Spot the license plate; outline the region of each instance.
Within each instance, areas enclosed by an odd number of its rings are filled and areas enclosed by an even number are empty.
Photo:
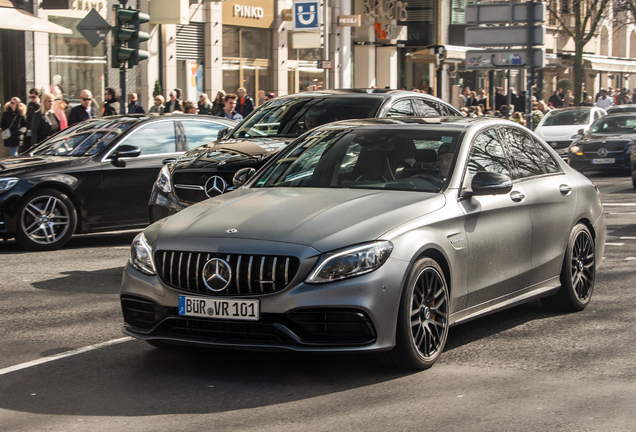
[[[212,318],[236,320],[244,320],[255,321],[259,320],[260,310],[259,300],[251,300],[203,297],[179,296],[179,315],[184,316]]]
[[[592,164],[611,164],[615,163],[615,159],[613,158],[606,158],[602,159],[594,159],[592,160]]]

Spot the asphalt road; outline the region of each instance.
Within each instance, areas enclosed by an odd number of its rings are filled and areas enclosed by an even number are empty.
[[[238,352],[200,349],[162,351],[136,340],[123,339],[118,294],[120,278],[135,232],[78,236],[64,250],[45,253],[24,253],[14,242],[0,242],[0,431],[161,431],[165,430],[266,431],[416,430],[467,431],[636,431],[636,294],[636,192],[628,177],[592,175],[602,194],[608,223],[607,247],[590,306],[583,312],[571,314],[548,313],[537,301],[451,328],[444,355],[432,369],[415,374],[385,369],[375,358],[367,355]]]

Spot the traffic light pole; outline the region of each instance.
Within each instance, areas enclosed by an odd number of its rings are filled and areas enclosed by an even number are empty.
[[[126,85],[127,79],[126,81],[127,75],[127,62],[123,62],[120,67],[120,77],[121,99],[120,103],[121,109],[121,114],[126,114],[127,108],[127,92]]]
[[[533,129],[532,120],[532,88],[534,84],[534,54],[533,50],[534,42],[534,0],[527,0],[527,56],[527,79],[526,102],[526,123],[529,129]]]

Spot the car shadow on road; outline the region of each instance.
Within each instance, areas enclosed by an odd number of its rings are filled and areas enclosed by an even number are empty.
[[[121,231],[104,233],[88,234],[74,235],[71,239],[62,249],[103,248],[117,246],[129,246],[132,242],[134,238],[141,230],[129,230],[127,231]],[[7,240],[0,240],[0,254],[35,253],[56,253],[56,251],[47,252],[29,251],[23,248],[13,239]]]
[[[31,286],[37,289],[54,292],[60,292],[82,294],[119,294],[124,266],[119,266],[113,268],[90,271],[72,271],[60,272],[64,276],[56,278],[32,283]]]

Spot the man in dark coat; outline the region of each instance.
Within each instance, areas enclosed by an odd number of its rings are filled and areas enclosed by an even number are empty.
[[[238,98],[236,110],[244,119],[248,115],[254,110],[255,106],[254,101],[251,97],[247,95],[246,89],[242,87],[238,89]]]
[[[30,101],[27,106],[26,121],[27,119],[27,136],[31,136],[30,129],[34,113],[40,109],[40,91],[36,88],[31,88],[29,91],[29,97]]]
[[[507,99],[505,95],[504,96],[502,87],[496,87],[495,92],[495,110],[501,110],[504,105],[507,105]]]
[[[107,116],[116,115],[120,113],[120,105],[118,100],[117,95],[114,89],[110,87],[105,89],[105,98],[103,116]]]
[[[139,103],[138,99],[138,95],[136,93],[131,93],[129,96],[128,114],[141,114],[146,113],[146,111],[144,107]]]
[[[170,113],[176,111],[182,111],[182,107],[181,106],[182,102],[178,97],[177,89],[174,90],[169,92],[169,99],[165,104],[164,113]]]
[[[560,88],[549,98],[548,102],[552,103],[553,108],[560,108],[563,104],[563,99],[562,94],[563,92],[561,88]]]
[[[81,91],[80,96],[81,104],[72,108],[69,115],[68,120],[68,125],[70,126],[88,119],[95,118],[97,117],[97,110],[91,106],[92,100],[92,94],[89,90],[85,89]]]

